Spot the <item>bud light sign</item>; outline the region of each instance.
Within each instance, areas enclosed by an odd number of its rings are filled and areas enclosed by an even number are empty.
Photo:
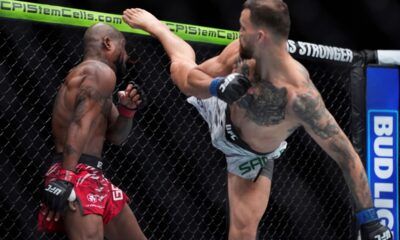
[[[399,168],[398,160],[399,154],[398,149],[399,133],[398,129],[399,125],[399,68],[395,67],[386,67],[370,66],[367,70],[367,167],[367,171],[374,205],[377,210],[378,216],[383,224],[387,225],[393,233],[394,239],[399,240]]]

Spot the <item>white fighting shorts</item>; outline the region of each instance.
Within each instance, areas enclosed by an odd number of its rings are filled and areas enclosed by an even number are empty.
[[[272,152],[264,154],[260,153],[256,153],[250,149],[247,150],[227,139],[226,134],[232,134],[232,125],[227,124],[226,117],[227,103],[215,97],[211,97],[207,99],[199,99],[195,97],[190,97],[186,100],[195,107],[206,121],[208,124],[211,135],[212,145],[223,152],[226,157],[228,172],[246,179],[252,180],[256,179],[261,170],[267,162],[279,158],[287,147],[287,142],[283,141],[278,148]]]

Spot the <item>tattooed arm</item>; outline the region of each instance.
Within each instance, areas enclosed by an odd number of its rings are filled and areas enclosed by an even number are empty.
[[[297,94],[293,100],[291,109],[299,120],[304,128],[310,135],[339,165],[342,171],[348,186],[351,192],[356,205],[356,210],[373,207],[369,185],[363,165],[358,155],[355,151],[351,143],[328,110],[327,110],[323,101],[318,91],[311,84],[307,89],[308,91],[303,93]]]

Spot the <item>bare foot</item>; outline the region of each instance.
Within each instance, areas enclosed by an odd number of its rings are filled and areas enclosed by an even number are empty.
[[[137,8],[131,8],[125,10],[122,17],[125,22],[126,23],[130,26],[134,28],[138,28],[143,30],[151,34],[152,35],[157,35],[158,31],[162,29],[162,31],[167,29],[169,32],[169,29],[165,24],[161,22],[153,15],[147,11],[143,9]]]
[[[195,65],[195,55],[194,51],[190,45],[172,32],[170,30],[167,25],[157,19],[155,16],[143,9],[137,8],[132,8],[130,9],[126,9],[123,13],[123,20],[130,26],[134,28],[138,28],[147,32],[160,41],[171,60],[171,62],[179,61],[182,62],[187,62]]]

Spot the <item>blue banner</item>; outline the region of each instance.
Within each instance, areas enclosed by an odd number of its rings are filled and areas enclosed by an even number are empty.
[[[398,146],[399,134],[398,128],[399,126],[399,78],[400,76],[398,67],[386,67],[370,66],[367,70],[367,87],[366,91],[367,117],[367,172],[371,189],[374,204],[377,209],[378,215],[382,223],[388,226],[393,232],[394,239],[399,240],[399,158]]]

